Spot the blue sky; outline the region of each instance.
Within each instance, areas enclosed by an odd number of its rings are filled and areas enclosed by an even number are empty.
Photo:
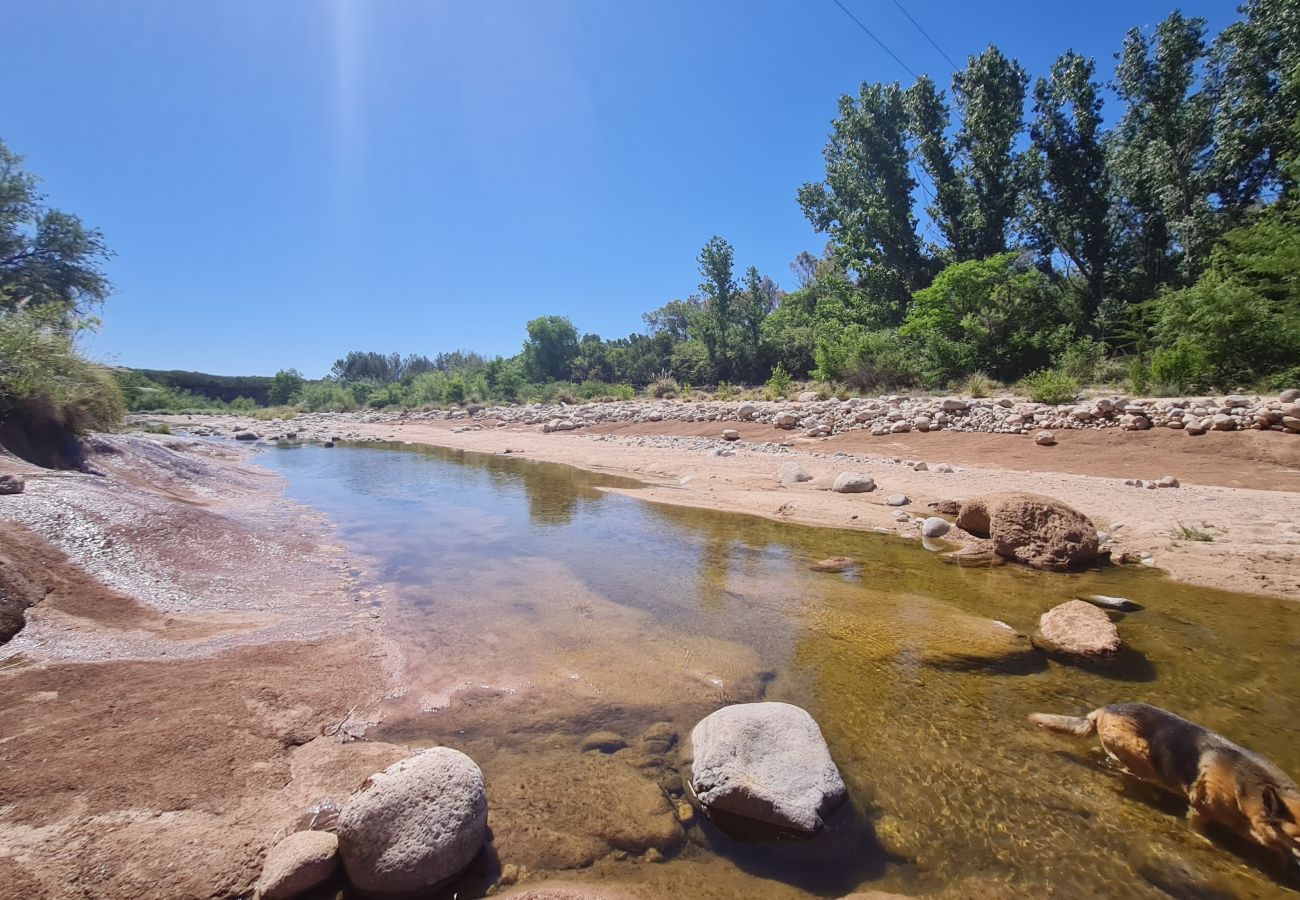
[[[641,328],[640,313],[695,291],[697,250],[716,232],[735,244],[738,269],[753,264],[788,287],[790,259],[823,246],[794,200],[798,185],[821,174],[821,153],[839,95],[866,81],[912,79],[829,0],[457,0],[49,0],[6,4],[8,89],[0,95],[0,135],[43,178],[50,200],[103,230],[116,253],[109,270],[118,292],[103,310],[105,326],[86,346],[99,359],[132,366],[253,375],[292,366],[315,378],[348,349],[433,353],[458,348],[505,354],[518,352],[526,319],[566,313],[582,331],[613,338]],[[900,0],[949,55],[959,61],[995,42],[1037,76],[1068,46],[1095,57],[1107,77],[1125,30],[1155,24],[1172,9],[1172,0],[1043,4],[1034,0]],[[912,69],[947,83],[951,68],[890,0],[842,0]],[[1233,2],[1186,2],[1183,12],[1207,17],[1215,33],[1235,17]]]

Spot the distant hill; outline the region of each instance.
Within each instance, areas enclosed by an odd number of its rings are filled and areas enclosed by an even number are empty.
[[[170,370],[128,369],[162,385],[214,400],[230,402],[240,397],[250,398],[263,407],[269,404],[269,390],[273,379],[269,376],[227,376],[188,371]]]

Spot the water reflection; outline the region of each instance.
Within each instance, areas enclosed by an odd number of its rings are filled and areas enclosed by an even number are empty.
[[[1099,765],[1085,743],[1073,747],[1024,727],[1030,711],[1076,713],[1125,699],[1156,703],[1216,728],[1300,774],[1300,676],[1293,662],[1300,645],[1300,610],[1281,602],[1196,589],[1141,572],[1110,568],[1069,576],[953,566],[912,542],[858,532],[804,528],[766,519],[642,502],[609,489],[635,491],[636,482],[518,459],[402,445],[268,453],[265,462],[288,475],[290,494],[330,513],[351,546],[372,557],[390,592],[383,618],[407,652],[410,694],[394,701],[381,736],[391,740],[447,743],[472,753],[493,784],[549,785],[548,803],[521,789],[498,790],[491,814],[500,859],[581,860],[589,877],[637,882],[652,892],[701,896],[830,896],[866,881],[874,888],[956,897],[1008,895],[1158,897],[1173,883],[1186,895],[1225,890],[1235,897],[1277,896],[1281,886],[1192,834],[1174,809],[1134,801],[1130,786]],[[696,720],[724,703],[764,697],[802,704],[819,721],[850,788],[849,838],[765,851],[697,822],[663,846],[666,864],[640,865],[661,845],[602,834],[590,818],[599,793],[631,797],[647,778],[674,803],[682,797],[683,744]],[[1095,593],[1130,597],[1146,607],[1119,620],[1127,654],[1108,666],[1082,666],[1037,652],[1027,642],[1041,612],[1068,598]],[[628,745],[597,767],[581,742],[595,731],[614,731]],[[809,564],[836,555],[855,560],[846,574],[811,573]],[[661,812],[629,808],[623,817],[662,831]],[[555,811],[542,839],[530,818],[542,807]],[[646,750],[660,731],[674,736],[670,749]]]

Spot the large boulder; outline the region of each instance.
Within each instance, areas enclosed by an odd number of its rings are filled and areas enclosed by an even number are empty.
[[[873,478],[862,473],[843,472],[837,475],[832,485],[832,491],[840,493],[859,493],[875,491],[876,485]]]
[[[344,805],[337,826],[340,853],[350,881],[359,891],[375,894],[398,894],[430,890],[455,877],[482,848],[486,832],[487,800],[481,769],[467,756],[451,748],[441,747],[419,752],[374,775]]]
[[[1047,650],[1085,658],[1109,655],[1118,652],[1121,647],[1121,640],[1116,627],[1103,610],[1092,604],[1081,600],[1070,600],[1044,613],[1040,618],[1038,632],[1035,637],[1035,644]]]
[[[22,475],[14,474],[0,475],[0,495],[11,495],[23,493],[25,488],[25,480]]]
[[[267,854],[258,884],[258,896],[263,900],[288,900],[302,895],[327,881],[338,868],[338,839],[334,834],[323,831],[300,831],[289,835],[274,846]]]
[[[763,702],[728,706],[709,715],[697,724],[690,735],[693,757],[691,788],[706,813],[720,812],[811,835],[824,827],[824,817],[847,798],[847,790],[818,726],[805,710],[787,703]]]
[[[957,526],[976,536],[991,539],[994,551],[1001,557],[1040,569],[1063,570],[1091,563],[1098,557],[1099,541],[1096,528],[1086,516],[1061,502],[1045,496],[1029,493],[1010,492],[989,495],[964,502],[956,521]]]

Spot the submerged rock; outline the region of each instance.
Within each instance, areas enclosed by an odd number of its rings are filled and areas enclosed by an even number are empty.
[[[826,559],[815,563],[810,567],[812,571],[832,573],[842,573],[853,565],[851,558],[839,556]]]
[[[1070,600],[1041,615],[1035,643],[1044,649],[1081,657],[1091,657],[1115,654],[1121,647],[1121,640],[1116,627],[1101,609],[1081,600]]]
[[[500,857],[533,870],[558,870],[583,868],[612,853],[648,854],[651,850],[664,855],[675,852],[686,840],[674,808],[657,782],[622,758],[632,754],[631,749],[612,755],[555,751],[506,757],[497,761],[496,768],[502,774],[493,784],[493,843]]]
[[[693,758],[691,788],[706,812],[721,812],[782,828],[813,834],[825,826],[824,817],[847,798],[847,790],[816,722],[805,710],[787,703],[766,702],[726,706],[698,722],[691,735]]]
[[[291,900],[319,886],[332,877],[338,867],[338,839],[334,834],[322,831],[300,831],[289,835],[274,846],[267,854],[257,888],[261,900]]]
[[[580,747],[585,751],[598,751],[604,753],[613,753],[627,746],[626,741],[617,733],[610,731],[601,731],[590,734],[584,738]]]
[[[487,801],[482,772],[468,756],[451,748],[439,747],[419,752],[370,777],[364,786],[345,803],[337,825],[340,854],[350,880],[360,891],[381,894],[407,893],[433,889],[458,875],[481,849],[486,834]]]

